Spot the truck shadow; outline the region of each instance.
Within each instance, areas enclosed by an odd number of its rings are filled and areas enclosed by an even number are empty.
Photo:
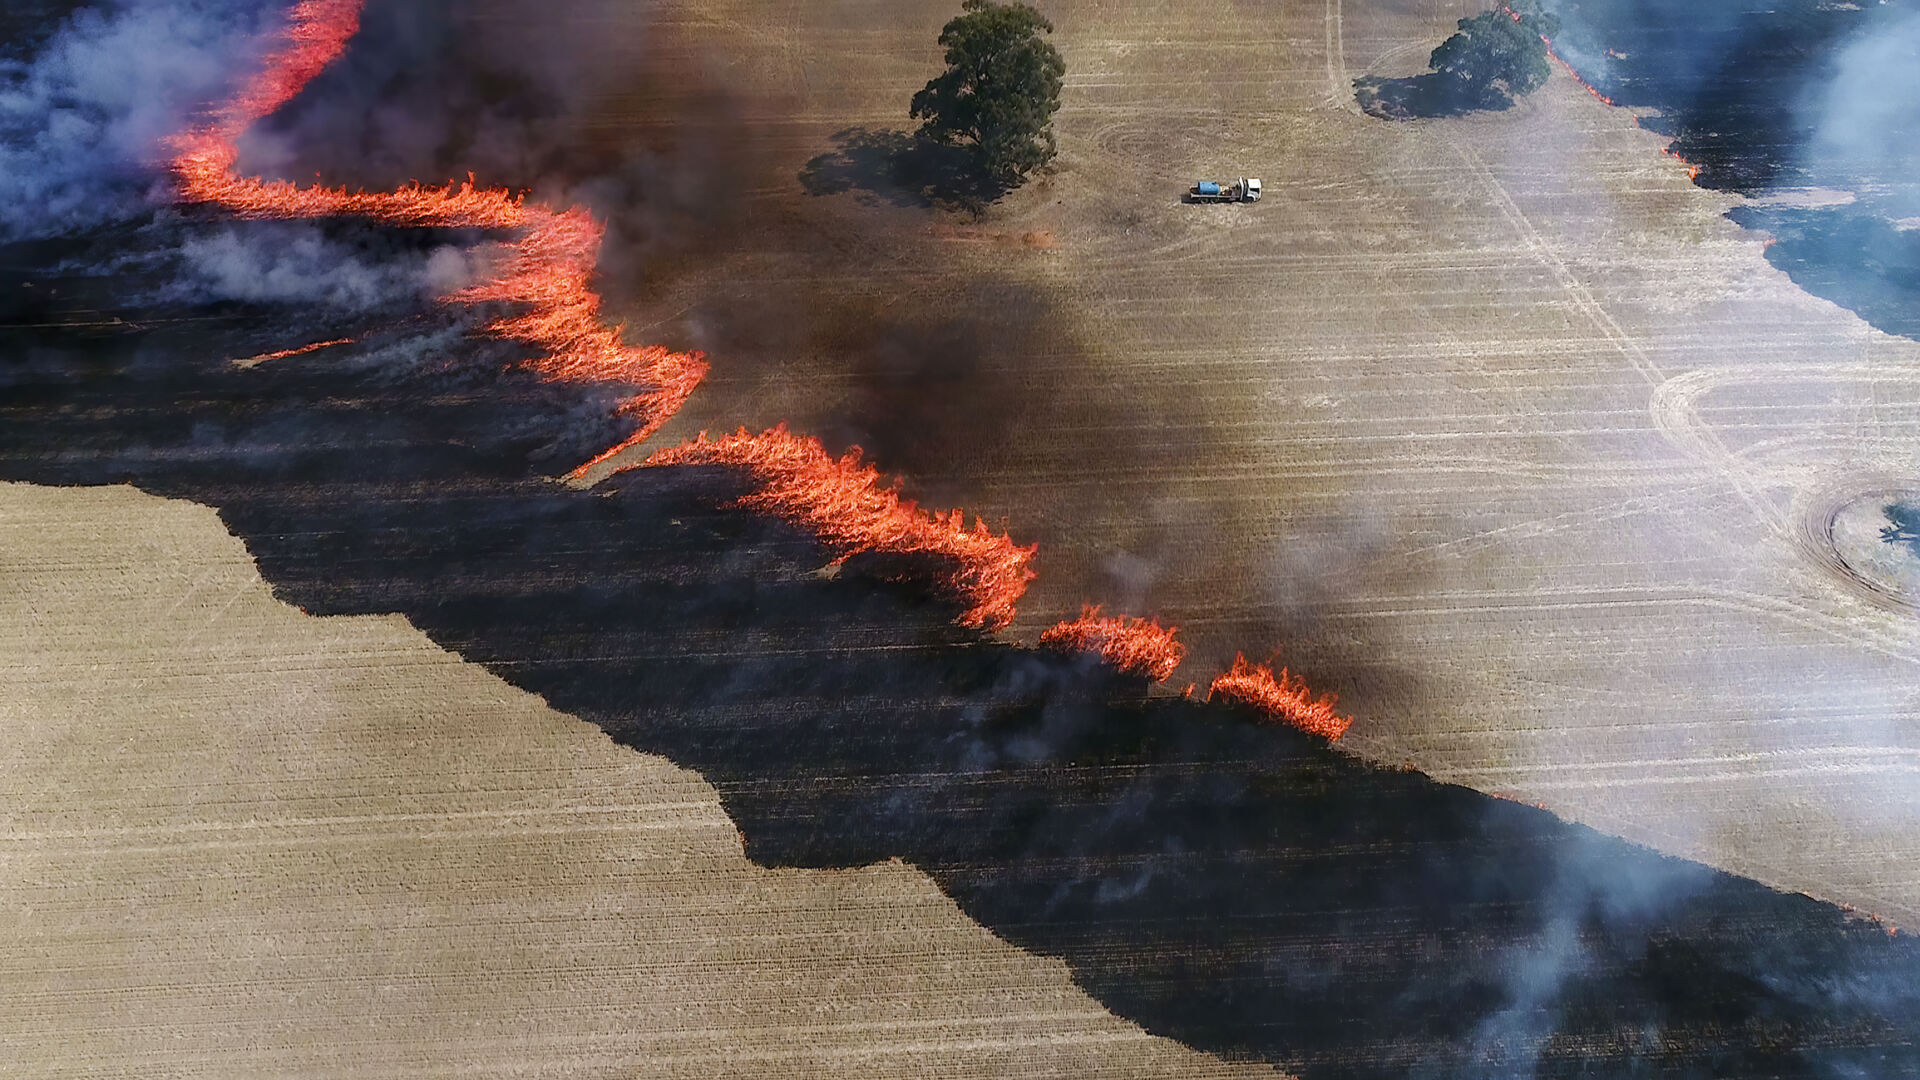
[[[858,559],[837,576],[820,575],[827,553],[782,523],[721,507],[742,490],[737,476],[710,469],[641,470],[580,491],[544,479],[608,440],[604,399],[500,364],[424,356],[405,335],[370,327],[358,345],[239,368],[226,359],[313,337],[298,311],[230,306],[198,312],[124,312],[117,327],[0,329],[0,477],[46,484],[120,483],[212,505],[248,547],[277,596],[316,615],[401,613],[438,643],[641,749],[699,771],[719,792],[753,859],[765,866],[848,867],[899,857],[927,871],[972,918],[1019,947],[1064,960],[1081,986],[1118,1014],[1205,1051],[1274,1061],[1310,1077],[1913,1075],[1920,1071],[1920,947],[1826,905],[1616,841],[1531,808],[1362,761],[1228,707],[1162,696],[1087,660],[1013,647],[952,626],[953,608],[919,584],[926,567]],[[16,300],[9,324],[73,322],[41,300]],[[458,340],[459,356],[503,347]]]
[[[853,192],[861,202],[916,207],[979,211],[1011,189],[980,166],[977,157],[966,149],[939,144],[905,132],[854,126],[833,134],[834,149],[811,158],[797,176],[802,187],[809,195],[822,196]]]

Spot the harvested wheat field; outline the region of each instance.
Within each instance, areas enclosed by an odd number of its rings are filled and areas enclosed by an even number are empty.
[[[1510,112],[1392,124],[1360,114],[1349,87],[1356,76],[1409,74],[1470,4],[1429,3],[1048,4],[1069,69],[1056,171],[977,217],[924,206],[875,162],[875,133],[907,130],[903,103],[939,60],[931,43],[945,3],[670,4],[657,16],[652,61],[704,73],[730,95],[724,121],[681,120],[682,136],[749,130],[762,154],[740,235],[647,293],[616,297],[633,318],[711,350],[712,379],[662,437],[787,421],[838,446],[857,442],[933,506],[963,505],[1040,547],[1037,578],[1013,632],[1031,635],[1088,601],[1177,623],[1194,651],[1171,685],[1207,680],[1238,652],[1279,654],[1357,715],[1347,745],[1772,883],[1911,921],[1919,916],[1919,628],[1899,581],[1881,582],[1835,554],[1830,521],[1858,499],[1914,485],[1912,447],[1920,429],[1920,348],[1802,292],[1762,259],[1763,238],[1721,217],[1739,198],[1701,190],[1627,111],[1603,105],[1563,72]],[[1196,176],[1261,175],[1267,198],[1256,206],[1181,206],[1178,195]],[[613,139],[628,114],[652,116],[658,88],[596,114],[593,125]]]
[[[1308,1076],[1893,1075],[1912,1064],[1920,947],[1886,925],[1920,918],[1920,567],[1878,536],[1883,504],[1919,493],[1920,348],[1797,288],[1653,134],[1561,72],[1511,110],[1395,123],[1359,111],[1354,79],[1411,75],[1469,5],[1455,0],[1044,3],[1068,66],[1055,166],[998,201],[953,186],[908,135],[907,100],[935,70],[951,0],[327,1],[302,6],[293,46],[169,148],[174,202],[102,218],[0,249],[0,478],[0,529],[0,866],[0,1048],[31,1075],[1240,1075],[1256,1059]],[[1184,205],[1190,183],[1260,176],[1258,205]],[[913,500],[969,518],[915,518],[843,454],[856,445]],[[453,198],[402,185],[472,171]],[[210,49],[240,71],[259,48]]]
[[[1269,1068],[1226,1065],[1120,1021],[1072,985],[1064,965],[1018,952],[968,920],[925,876],[896,862],[847,871],[769,871],[749,864],[712,788],[695,775],[615,745],[603,734],[441,651],[397,618],[311,618],[277,601],[211,510],[116,488],[64,491],[0,484],[0,669],[10,690],[0,705],[0,913],[0,1036],[10,1075],[42,1077],[716,1076],[1274,1076]]]

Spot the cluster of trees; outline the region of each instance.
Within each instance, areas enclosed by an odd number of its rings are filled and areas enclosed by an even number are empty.
[[[1018,0],[964,0],[962,13],[945,25],[937,41],[945,50],[946,68],[911,99],[910,116],[922,122],[916,137],[930,143],[968,151],[982,174],[1004,188],[1013,188],[1056,156],[1052,119],[1058,108],[1066,63],[1046,38],[1054,26],[1032,6]],[[1507,0],[1500,7],[1457,22],[1457,31],[1430,53],[1431,91],[1436,104],[1450,108],[1498,107],[1545,84],[1551,72],[1545,39],[1559,32],[1559,19],[1542,7],[1543,0]]]

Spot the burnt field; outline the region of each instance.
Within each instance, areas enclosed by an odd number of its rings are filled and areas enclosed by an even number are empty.
[[[1200,1049],[1320,1075],[1894,1075],[1911,1068],[1915,947],[1827,901],[1910,922],[1916,907],[1915,631],[1907,598],[1850,551],[1860,497],[1911,489],[1920,349],[1796,288],[1651,133],[1562,77],[1510,112],[1389,125],[1354,107],[1353,80],[1415,72],[1459,4],[1052,5],[1070,72],[1056,170],[977,214],[899,140],[905,99],[931,69],[945,4],[663,4],[643,18],[585,3],[556,12],[373,5],[357,46],[251,140],[260,168],[380,186],[477,167],[548,198],[580,198],[610,223],[599,283],[632,339],[707,350],[713,375],[652,446],[712,428],[790,423],[838,450],[856,443],[925,503],[973,510],[1040,551],[1021,615],[1001,638],[962,630],[922,564],[831,555],[788,526],[725,508],[741,477],[680,468],[553,480],[620,437],[616,398],[516,372],[514,350],[376,273],[322,303],[238,289],[168,293],[167,244],[330,252],[358,267],[439,267],[444,236],[343,225],[232,224],[207,211],[5,252],[0,476],[42,484],[123,484],[216,507],[282,600],[316,614],[401,614],[440,645],[712,783],[761,866],[849,867],[904,858],[1002,939],[1064,963],[1114,1013]],[[1173,687],[1270,649],[1358,716],[1342,749],[1019,643],[1087,601],[1172,620],[1194,649]],[[1260,206],[1181,206],[1195,176],[1261,175]],[[565,79],[522,69],[579,48]],[[340,336],[354,344],[235,364]]]
[[[1064,960],[1077,983],[1122,1018],[1211,1054],[1266,1060],[1306,1076],[1497,1075],[1891,1075],[1912,1068],[1919,947],[1858,915],[1603,836],[1538,809],[1362,761],[1239,709],[1162,697],[1089,661],[1009,646],[951,625],[958,608],[919,585],[879,580],[909,568],[856,559],[835,576],[818,573],[828,555],[787,526],[717,506],[740,490],[737,479],[710,469],[643,470],[578,490],[545,479],[550,442],[596,405],[523,376],[426,363],[404,374],[369,349],[234,365],[268,327],[299,325],[287,311],[243,305],[220,311],[23,311],[38,327],[6,335],[19,358],[1,408],[0,466],[8,478],[58,485],[119,483],[216,507],[281,600],[314,615],[402,615],[435,642],[640,750],[693,769],[714,786],[752,861],[764,867],[854,868],[899,858],[931,876],[965,913],[1017,947]]]
[[[1897,5],[1843,6],[1818,3],[1691,5],[1628,0],[1573,0],[1558,7],[1566,23],[1557,49],[1598,91],[1636,114],[1641,127],[1672,138],[1671,152],[1691,165],[1699,186],[1748,195],[1757,204],[1735,208],[1731,220],[1770,236],[1766,259],[1804,289],[1854,311],[1878,329],[1911,338],[1920,332],[1920,241],[1913,229],[1920,193],[1913,185],[1911,83],[1917,40],[1912,12]]]
[[[715,357],[710,383],[662,438],[786,420],[837,447],[856,443],[933,506],[962,505],[1041,547],[1017,635],[1030,635],[1089,600],[1176,622],[1195,651],[1172,685],[1208,678],[1236,653],[1274,650],[1359,716],[1348,743],[1368,756],[1536,802],[1619,835],[1904,921],[1915,917],[1915,628],[1905,603],[1850,570],[1821,524],[1847,492],[1907,485],[1920,410],[1919,349],[1802,290],[1772,265],[1792,249],[1727,220],[1743,197],[1699,188],[1660,135],[1560,74],[1512,111],[1394,124],[1358,112],[1354,79],[1412,74],[1464,7],[1434,3],[1051,10],[1069,67],[1057,171],[976,217],[947,211],[873,154],[926,70],[943,7],[840,5],[662,8],[648,61],[725,86],[723,113],[703,90],[648,88],[598,103],[594,139],[658,131],[663,107],[679,146],[756,146],[754,196],[717,212],[736,230],[626,299],[635,322]],[[1259,206],[1190,207],[1177,198],[1195,176],[1262,175],[1268,195]]]

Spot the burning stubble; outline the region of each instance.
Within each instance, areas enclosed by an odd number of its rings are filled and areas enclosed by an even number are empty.
[[[1593,950],[1587,928],[1563,916],[1615,891],[1620,862],[1576,853],[1578,888],[1554,888],[1551,875],[1514,872],[1546,849],[1533,830],[1491,836],[1469,862],[1458,862],[1460,908],[1437,902],[1435,866],[1447,864],[1460,845],[1442,829],[1431,843],[1407,843],[1407,832],[1482,819],[1482,801],[1459,790],[1431,790],[1422,777],[1387,778],[1423,795],[1385,808],[1371,802],[1379,788],[1352,760],[1315,745],[1289,801],[1287,786],[1236,785],[1261,748],[1318,741],[1232,722],[1191,702],[1162,700],[1146,706],[1165,721],[1132,728],[1109,710],[1034,707],[1030,723],[1011,723],[958,693],[946,715],[900,705],[949,700],[934,680],[916,686],[872,662],[835,681],[806,682],[829,663],[822,647],[820,593],[857,591],[865,582],[809,580],[819,553],[804,541],[785,580],[804,585],[782,669],[758,668],[748,636],[717,633],[704,661],[682,643],[702,640],[662,611],[658,592],[631,588],[609,569],[658,566],[676,544],[660,540],[700,521],[687,505],[623,519],[612,512],[652,501],[640,487],[704,483],[714,478],[676,469],[626,473],[627,501],[614,492],[551,491],[538,480],[517,490],[489,483],[493,503],[484,513],[461,505],[460,490],[444,482],[410,485],[383,507],[350,484],[369,465],[360,439],[337,458],[351,482],[327,484],[328,513],[302,508],[318,527],[290,527],[257,513],[242,530],[285,555],[322,535],[336,557],[330,570],[311,592],[337,599],[342,577],[368,588],[362,602],[379,611],[403,610],[422,624],[435,623],[473,658],[488,659],[468,625],[475,607],[453,603],[446,550],[430,550],[413,560],[415,601],[402,598],[396,559],[369,574],[364,557],[390,543],[429,544],[436,529],[458,549],[499,555],[486,585],[518,584],[480,599],[501,617],[494,633],[518,635],[490,656],[560,702],[570,689],[575,705],[597,690],[603,718],[616,718],[631,739],[664,739],[660,729],[707,721],[708,758],[684,754],[714,776],[727,775],[727,756],[775,759],[789,773],[735,799],[761,798],[760,818],[730,805],[760,860],[775,864],[801,859],[867,861],[898,851],[927,864],[953,868],[945,880],[997,931],[1046,953],[1070,956],[1091,982],[1105,975],[1111,1000],[1139,1010],[1140,985],[1166,988],[1158,1016],[1172,1009],[1230,1047],[1258,1038],[1291,1054],[1351,1031],[1409,1046],[1409,1022],[1429,1015],[1458,1019],[1475,1043],[1537,1042],[1528,1024],[1508,1023],[1511,1014],[1549,1016],[1556,1000],[1595,1003],[1598,1023],[1566,1041],[1569,1055],[1588,1053],[1623,1031],[1645,1030],[1648,1050],[1695,1046],[1656,1027],[1661,1017],[1623,1011],[1613,985],[1582,990],[1578,978],[1624,972],[1667,990],[1656,1001],[1699,1008],[1702,1053],[1741,1039],[1756,1047],[1784,1044],[1773,1029],[1728,1036],[1728,1017],[1812,1014],[1816,1006],[1762,1004],[1770,1013],[1730,1013],[1728,985],[1746,994],[1778,985],[1781,962],[1745,964],[1739,977],[1716,980],[1695,941],[1720,926],[1736,942],[1773,942],[1736,918],[1696,931],[1665,915],[1653,925],[1659,935],[1680,934],[1681,942]],[[634,706],[663,682],[682,679],[705,695],[765,691],[775,698],[762,710],[675,705],[646,715]],[[929,661],[923,639],[905,634],[894,647],[857,649],[858,660],[922,662],[948,676],[982,653],[1005,657],[1014,651],[973,647],[972,635],[953,633],[967,644]],[[740,605],[715,611],[711,590],[700,590],[696,604],[712,627],[762,629],[770,574],[739,588]],[[1174,747],[1148,776],[1084,771],[1133,730],[1143,745]],[[546,519],[504,530],[494,514],[528,512],[544,497],[590,518],[569,534]],[[1067,669],[1075,680],[1099,674],[1041,652],[1013,656],[1005,682],[1015,688],[1050,670]],[[1389,876],[1370,902],[1355,884],[1369,858],[1404,858],[1412,870]],[[641,638],[580,649],[579,626],[617,619]],[[1277,858],[1268,838],[1316,832],[1325,839],[1312,859]],[[1546,912],[1537,934],[1529,919],[1515,935],[1467,936],[1461,929],[1503,924],[1513,910]],[[981,853],[984,837],[1036,867],[1024,884]],[[723,560],[709,547],[671,566],[675,580],[697,581]],[[1538,810],[1500,805],[1485,820],[1523,820],[1565,832]],[[859,743],[869,768],[855,780],[837,781],[846,746]],[[334,532],[343,520],[378,521],[405,506],[402,528]],[[1058,817],[1054,844],[1037,844],[1032,807]],[[361,358],[327,354],[320,362],[291,360],[287,368],[329,372]],[[1327,928],[1328,938],[1273,938],[1271,928],[1283,924]],[[551,575],[570,558],[578,572],[570,605]],[[220,363],[221,375],[282,387],[276,364],[244,377]],[[730,527],[781,530],[778,523],[742,515],[714,515]],[[1211,844],[1227,854],[1210,867],[1175,856]],[[561,456],[558,472],[620,436],[614,433]],[[517,390],[570,395],[569,385],[537,386],[517,371]],[[1460,992],[1513,986],[1508,1005]],[[411,387],[385,402],[413,423]],[[1007,785],[1007,794],[989,802],[975,793],[980,782]],[[1649,894],[1663,898],[1685,893],[1653,874]],[[1370,820],[1381,832],[1356,846],[1353,824]],[[1468,985],[1456,973],[1486,963],[1489,978]],[[1409,919],[1435,921],[1430,937],[1409,936]],[[1019,790],[1013,772],[1030,765],[1036,790]],[[1721,1067],[1718,1074],[1775,1075],[1780,1069]],[[523,536],[539,536],[542,559],[530,565]],[[575,674],[588,653],[601,661],[591,678]],[[1084,783],[1089,775],[1112,787],[1089,798]],[[1476,1057],[1458,1075],[1486,1075],[1484,1061]],[[1145,919],[1157,897],[1174,916]],[[1540,962],[1516,980],[1512,968],[1537,955]],[[615,543],[634,555],[603,557],[601,546]],[[276,581],[292,578],[287,559],[268,575]],[[1000,813],[997,829],[977,812],[983,804]],[[1319,1061],[1356,1061],[1341,1047]],[[1856,976],[1849,958],[1833,965],[1848,980]],[[1197,972],[1190,958],[1203,955],[1220,959]],[[1195,910],[1221,910],[1228,918],[1194,919]],[[900,782],[903,761],[926,770]],[[634,664],[634,658],[669,656],[677,662]],[[215,355],[234,355],[265,347],[249,343]],[[1211,753],[1193,752],[1211,737],[1222,741]],[[1229,910],[1207,906],[1209,895],[1237,906]],[[817,709],[794,708],[795,696],[811,698]],[[881,459],[900,466],[898,449],[887,448]],[[1194,934],[1222,934],[1196,949]],[[161,408],[174,417],[185,410],[170,400]],[[988,882],[969,893],[968,873]],[[1173,810],[1155,794],[1177,792]],[[896,824],[883,840],[874,822]],[[933,624],[943,611],[920,611]],[[1237,847],[1249,835],[1264,842]]]
[[[239,176],[239,139],[248,129],[286,104],[342,54],[359,29],[364,0],[303,0],[292,9],[284,44],[204,125],[171,139],[171,166],[183,200],[219,206],[245,219],[363,217],[396,227],[481,229],[514,235],[492,278],[445,296],[450,303],[507,305],[517,310],[483,325],[491,335],[540,349],[526,364],[545,378],[562,382],[648,388],[621,400],[616,411],[636,424],[630,436],[576,467],[568,477],[577,481],[655,434],[687,401],[709,370],[702,353],[623,343],[621,328],[602,317],[602,296],[592,288],[605,229],[583,205],[560,210],[473,179],[434,187],[413,182],[384,193]],[[762,486],[739,503],[806,527],[843,559],[864,551],[935,558],[945,567],[943,585],[964,605],[958,620],[962,626],[1000,630],[1011,623],[1030,579],[1034,546],[1022,547],[977,520],[967,529],[963,511],[930,515],[881,484],[878,470],[862,462],[857,447],[835,459],[814,439],[792,434],[783,425],[756,436],[745,431],[717,440],[698,439],[647,458],[646,465],[717,464],[745,468]],[[1125,671],[1165,681],[1185,652],[1158,623],[1123,617],[1103,623],[1049,630],[1048,645],[1074,643]],[[1270,691],[1241,696],[1273,718],[1334,739],[1346,726],[1331,720],[1331,701],[1317,701],[1286,674]],[[1239,665],[1222,678],[1237,687],[1246,677]]]
[[[625,399],[618,409],[639,422],[632,441],[643,440],[675,413],[706,372],[701,355],[623,344],[619,329],[600,319],[601,297],[588,286],[597,262],[604,228],[581,206],[558,212],[498,188],[479,188],[473,181],[441,187],[410,185],[392,192],[374,193],[240,177],[233,171],[239,155],[236,139],[252,124],[282,106],[341,54],[358,29],[362,0],[305,0],[293,8],[286,47],[266,58],[259,73],[216,113],[212,124],[175,138],[172,168],[184,199],[217,204],[243,217],[275,219],[362,216],[390,225],[421,228],[480,228],[518,233],[497,277],[448,296],[449,302],[518,304],[524,311],[486,323],[488,333],[542,348],[530,365],[551,379],[653,387],[651,391]]]
[[[1010,623],[1033,572],[1028,566],[1036,548],[1019,546],[977,520],[968,530],[963,510],[928,513],[883,484],[878,469],[862,461],[858,447],[837,459],[828,455],[817,440],[777,428],[756,435],[742,430],[714,441],[702,436],[648,457],[645,465],[727,465],[746,469],[761,486],[738,502],[741,507],[766,511],[807,529],[840,554],[836,563],[861,552],[936,556],[956,564],[946,582],[965,608],[958,620],[965,626],[999,629]]]
[[[234,359],[229,363],[238,368],[251,368],[266,362],[304,355],[337,346],[352,344],[355,339],[349,338],[340,338],[311,343],[303,346],[271,351],[247,357]]]
[[[1085,605],[1079,617],[1055,624],[1041,634],[1041,644],[1066,651],[1093,653],[1122,672],[1140,675],[1162,682],[1170,678],[1186,654],[1186,647],[1176,639],[1177,626],[1161,626],[1158,620],[1127,616],[1105,616],[1101,605]]]
[[[1352,718],[1337,714],[1335,697],[1328,695],[1316,696],[1301,678],[1281,667],[1277,677],[1271,665],[1253,665],[1242,656],[1237,656],[1229,671],[1215,678],[1210,687],[1210,693],[1251,706],[1280,719],[1303,731],[1337,741],[1352,724]]]

